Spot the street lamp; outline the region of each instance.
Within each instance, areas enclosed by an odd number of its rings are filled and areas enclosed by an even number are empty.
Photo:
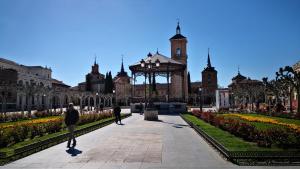
[[[200,112],[202,112],[202,88],[199,88],[199,96],[200,108]]]
[[[155,62],[156,67],[159,67],[160,66],[160,62],[157,58]]]
[[[140,62],[141,66],[144,70],[142,71],[144,71],[145,79],[145,106],[146,104],[146,99],[147,101],[146,94],[146,84],[147,72],[149,72],[149,85],[150,85],[150,81],[151,81],[150,77],[150,73],[154,72],[153,73],[155,77],[155,71],[154,73],[155,68],[156,68],[160,67],[160,63],[159,59],[156,59],[154,63],[150,62],[152,61],[150,59],[148,63],[147,64],[143,58]],[[149,103],[151,100],[150,86],[149,87]]]
[[[98,110],[98,104],[97,99],[99,94],[97,93],[99,92],[96,92],[96,96],[95,100],[96,104],[96,112],[98,113],[99,108]]]
[[[45,96],[46,98],[46,94],[41,95],[44,96],[42,98],[43,110],[47,109],[46,108],[46,100]]]
[[[141,63],[141,67],[143,67],[144,69],[145,65],[145,62],[142,58]]]

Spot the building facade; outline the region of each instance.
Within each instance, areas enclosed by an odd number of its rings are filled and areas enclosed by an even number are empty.
[[[172,59],[181,63],[185,65],[186,67],[184,71],[182,72],[171,73],[171,96],[172,98],[180,100],[182,98],[184,98],[184,102],[188,100],[188,92],[187,65],[187,57],[188,59],[187,52],[187,38],[181,34],[181,29],[178,22],[176,29],[176,33],[174,36],[170,38],[171,48],[171,59]]]
[[[118,72],[113,81],[114,81],[115,92],[115,96],[116,102],[117,103],[120,105],[126,105],[126,106],[130,104],[131,92],[131,80],[127,73],[124,69],[123,61],[122,59],[121,68],[120,72]]]
[[[252,110],[255,108],[259,108],[259,104],[265,101],[265,96],[264,91],[265,89],[262,81],[250,79],[240,74],[239,70],[238,73],[235,77],[232,78],[232,82],[228,87],[230,95],[230,105],[232,108],[236,108]]]
[[[86,75],[85,90],[86,91],[102,93],[104,92],[105,82],[105,76],[99,72],[99,66],[96,62],[96,60],[95,59],[94,66],[93,64],[91,72]]]
[[[228,88],[224,88],[222,89],[217,89],[216,92],[216,109],[219,110],[225,109],[229,109],[230,105],[229,100],[229,90]]]
[[[18,78],[17,71],[13,69],[6,69],[0,68],[0,108],[1,112],[5,112],[3,111],[8,110],[15,109],[17,105],[16,106],[17,92],[15,89],[16,89],[17,83]]]
[[[202,90],[203,104],[206,105],[215,105],[216,103],[216,91],[218,88],[217,72],[213,66],[212,68],[209,52],[208,55],[207,62],[207,66],[202,72]]]

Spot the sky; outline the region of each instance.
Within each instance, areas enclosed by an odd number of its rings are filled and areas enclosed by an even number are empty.
[[[295,0],[0,0],[0,57],[11,60],[24,65],[38,65],[52,67],[52,77],[63,81],[69,85],[74,86],[81,82],[85,81],[85,75],[90,71],[96,54],[100,69],[100,72],[104,74],[110,70],[114,76],[120,70],[121,56],[124,55],[124,66],[130,75],[128,65],[138,62],[150,52],[154,53],[157,49],[163,55],[170,56],[170,45],[169,38],[175,35],[177,22],[179,18],[182,34],[187,37],[188,43],[187,51],[188,55],[188,71],[190,71],[192,81],[201,81],[201,71],[206,67],[208,47],[210,50],[211,62],[218,72],[218,82],[220,86],[225,87],[231,82],[231,78],[237,74],[239,66],[242,75],[259,80],[263,77],[273,78],[280,67],[294,64],[300,60],[300,0]]]

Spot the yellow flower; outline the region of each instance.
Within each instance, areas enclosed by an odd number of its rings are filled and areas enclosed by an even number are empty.
[[[224,116],[228,116],[237,117],[244,120],[252,122],[257,122],[268,123],[273,124],[280,125],[293,129],[298,130],[300,133],[300,126],[295,124],[290,124],[282,122],[279,121],[271,118],[265,117],[255,117],[241,114],[237,114],[236,113],[232,114],[224,114]]]

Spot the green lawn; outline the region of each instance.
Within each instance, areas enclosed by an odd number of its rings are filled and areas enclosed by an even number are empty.
[[[183,115],[186,119],[199,127],[209,135],[225,147],[230,151],[280,151],[284,150],[276,147],[268,148],[266,148],[258,147],[255,143],[244,141],[244,140],[233,135],[226,131],[220,129],[207,123],[200,119],[190,114],[183,114]]]

